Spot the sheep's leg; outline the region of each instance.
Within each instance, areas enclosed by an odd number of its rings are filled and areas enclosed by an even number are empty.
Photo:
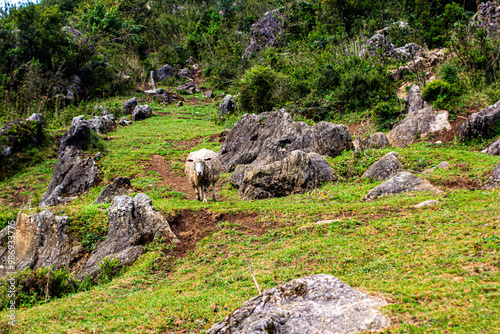
[[[215,183],[212,184],[213,188],[213,201],[216,201],[216,194]]]
[[[206,195],[206,188],[207,187],[203,186],[202,185],[201,190],[203,194],[203,201],[206,202],[207,202]]]
[[[196,194],[197,198],[197,200],[201,200],[200,197],[198,189],[198,187],[194,186],[193,186],[193,188]]]

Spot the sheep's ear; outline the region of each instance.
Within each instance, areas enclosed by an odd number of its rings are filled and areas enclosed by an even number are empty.
[[[208,161],[212,159],[213,158],[208,157],[203,160]]]
[[[194,162],[194,160],[192,159],[187,159],[188,162]]]

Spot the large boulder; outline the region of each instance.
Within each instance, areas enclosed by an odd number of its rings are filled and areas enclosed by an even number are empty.
[[[390,326],[390,320],[377,309],[388,304],[384,300],[370,296],[352,288],[333,276],[325,274],[319,274],[302,278],[296,279],[285,284],[266,290],[260,295],[251,299],[234,311],[222,321],[213,325],[206,334],[263,334],[267,333],[282,334],[345,333],[380,331]]]
[[[481,152],[491,155],[500,155],[500,139],[498,139],[491,144],[485,149]]]
[[[159,68],[157,72],[157,78],[156,76],[157,81],[162,81],[166,79],[171,77],[175,77],[177,75],[177,71],[171,66],[167,64]]]
[[[498,130],[500,127],[500,100],[498,102],[477,112],[470,115],[468,119],[463,123],[459,126],[458,133],[459,137],[463,140],[467,140],[472,138],[483,137],[487,138],[496,135]]]
[[[494,170],[492,174],[488,179],[486,183],[486,189],[491,189],[495,188],[500,187],[500,163],[499,163]]]
[[[378,160],[374,163],[363,173],[362,178],[368,178],[373,179],[379,181],[383,181],[388,179],[397,174],[403,167],[401,163],[398,159],[399,154],[395,152],[390,152]]]
[[[109,220],[107,237],[103,242],[99,243],[88,259],[80,276],[87,274],[94,277],[100,270],[99,264],[106,257],[111,259],[115,258],[119,260],[122,266],[132,263],[144,252],[144,245],[155,240],[161,240],[168,243],[177,243],[178,239],[174,234],[165,218],[153,208],[151,199],[146,195],[141,193],[132,198],[128,196],[118,196],[114,198],[112,203],[108,210]]]
[[[148,105],[137,105],[132,113],[132,121],[136,121],[143,120],[152,116],[152,108]]]
[[[131,186],[130,179],[125,177],[116,177],[113,182],[105,187],[98,196],[94,203],[94,204],[98,204],[110,202],[115,196],[124,195],[130,193],[132,190]]]
[[[242,56],[242,61],[249,59],[253,55],[274,45],[277,37],[282,33],[283,27],[282,23],[283,15],[280,9],[275,9],[264,14],[265,15],[251,26],[251,40],[249,45]]]
[[[415,112],[409,113],[405,119],[397,124],[387,135],[387,138],[392,145],[398,147],[405,147],[415,142],[419,138],[424,138],[433,133],[436,133],[445,130],[451,130],[451,126],[448,119],[448,111],[442,110],[437,111],[431,106],[430,106]]]
[[[58,161],[54,169],[51,180],[47,189],[41,199],[39,206],[43,207],[57,205],[63,203],[73,196],[78,195],[88,190],[92,187],[100,183],[101,179],[100,172],[96,162],[103,155],[100,153],[93,155],[82,152],[88,148],[91,142],[91,129],[89,123],[81,116],[74,118],[69,130],[62,138],[58,154]]]
[[[138,104],[137,101],[136,97],[134,97],[130,99],[123,103],[122,108],[124,112],[125,115],[131,114],[137,105]]]
[[[350,133],[346,126],[325,122],[320,122],[311,127],[304,122],[294,122],[289,114],[281,110],[274,112],[267,112],[259,114],[246,114],[234,125],[219,151],[222,165],[226,172],[232,172],[238,164],[266,164],[281,160],[287,156],[293,151],[300,150],[307,153],[312,152],[333,157],[340,155],[342,151],[354,149]]]
[[[231,95],[225,95],[221,103],[218,108],[218,114],[219,118],[232,114],[235,108],[235,104],[233,99]]]
[[[238,166],[235,172],[235,178],[230,180],[234,185],[239,187],[239,194],[243,200],[248,200],[261,199],[287,196],[293,194],[300,194],[316,188],[322,183],[330,181],[334,178],[334,172],[323,157],[315,153],[306,153],[296,150],[281,161],[263,165],[249,166]]]
[[[100,134],[103,134],[116,130],[117,125],[115,121],[115,116],[112,114],[108,113],[103,116],[94,116],[90,119],[86,121],[90,129],[94,130],[95,131]],[[82,117],[84,116],[79,116]]]
[[[0,147],[4,147],[4,149],[10,148],[10,154],[21,151],[31,145],[36,145],[40,143],[43,137],[43,114],[35,113],[26,119],[18,119],[5,125],[0,128]]]
[[[434,187],[428,180],[418,177],[410,173],[406,172],[400,172],[389,180],[381,184],[368,192],[364,199],[369,200],[376,199],[383,196],[407,192],[420,192],[427,191],[437,193],[441,192],[438,188]]]
[[[369,137],[368,147],[370,148],[374,148],[379,149],[384,148],[390,145],[390,144],[386,136],[383,132],[376,132]]]
[[[55,216],[51,211],[44,211],[28,215],[21,211],[17,215],[15,226],[8,225],[0,234],[0,263],[8,265],[5,267],[0,265],[0,277],[5,276],[9,272],[19,271],[28,268],[36,269],[43,267],[53,266],[56,268],[67,268],[80,259],[84,254],[84,249],[81,244],[73,241],[68,232],[69,224],[69,218],[66,216]],[[9,251],[7,241],[13,237],[14,256],[11,260],[9,257]]]

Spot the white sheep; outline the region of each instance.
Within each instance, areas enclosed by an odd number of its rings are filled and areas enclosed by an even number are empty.
[[[215,184],[219,179],[222,168],[218,154],[210,150],[202,149],[201,150],[190,153],[187,159],[185,167],[185,173],[187,176],[191,185],[195,191],[198,200],[206,202],[207,201],[205,192],[208,190],[208,187],[211,183],[213,187],[213,200],[216,201]]]

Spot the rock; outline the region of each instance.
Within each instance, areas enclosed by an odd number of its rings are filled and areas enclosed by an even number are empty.
[[[249,45],[242,56],[242,61],[249,59],[253,55],[269,47],[273,46],[278,35],[282,33],[282,22],[283,15],[280,9],[276,9],[266,13],[265,15],[251,26],[251,40]]]
[[[14,242],[15,262],[12,266],[0,267],[0,277],[5,276],[9,272],[19,271],[28,268],[36,269],[43,267],[53,266],[58,269],[61,268],[67,268],[83,256],[83,248],[81,244],[73,241],[69,234],[69,220],[67,216],[56,216],[49,211],[44,211],[28,215],[20,211],[17,216],[15,227],[11,230],[14,237]],[[0,246],[0,263],[4,264],[8,263],[8,254],[7,243],[3,243],[9,233],[9,225],[0,233],[4,238],[0,243],[5,246]]]
[[[418,192],[427,191],[437,193],[442,192],[435,187],[427,180],[416,176],[410,173],[406,172],[400,172],[389,180],[370,190],[364,199],[367,200],[377,199],[378,198],[387,195],[395,194],[407,192]]]
[[[166,79],[171,77],[175,77],[177,75],[177,71],[171,66],[167,64],[159,68],[157,72],[157,81],[162,81]]]
[[[182,99],[179,95],[165,91],[163,94],[159,94],[155,96],[156,101],[162,104],[166,104],[174,102]]]
[[[213,93],[213,91],[207,91],[203,93],[203,96],[207,98],[213,98],[215,97]]]
[[[366,55],[372,56],[376,56],[383,55],[387,57],[393,56],[394,49],[394,45],[387,41],[386,37],[382,34],[376,34],[372,36],[372,37],[368,39],[366,47],[358,54],[362,57]]]
[[[367,178],[374,179],[378,181],[383,181],[388,179],[392,177],[397,174],[399,170],[403,168],[403,166],[397,157],[399,154],[395,152],[390,152],[378,160],[374,163],[363,173],[362,178]]]
[[[463,140],[467,140],[472,138],[476,138],[481,136],[487,138],[491,137],[497,134],[496,132],[500,124],[500,100],[498,102],[477,112],[470,115],[468,119],[463,123],[459,126],[458,133],[459,137]]]
[[[113,182],[105,187],[98,196],[94,203],[94,204],[98,204],[110,202],[115,196],[124,195],[129,193],[132,191],[131,186],[130,179],[125,177],[117,177]]]
[[[132,124],[132,122],[128,119],[126,117],[122,117],[119,122],[120,125],[123,126],[127,126]]]
[[[481,152],[491,155],[500,155],[500,139],[498,139],[491,144],[485,149]]]
[[[294,122],[289,114],[282,110],[276,112],[267,112],[259,114],[246,114],[234,125],[219,151],[222,165],[226,172],[232,172],[237,165],[244,164],[266,164],[281,160],[287,156],[293,151],[300,150],[306,153],[312,152],[333,157],[340,155],[342,151],[354,149],[348,127],[327,122],[320,122],[311,127],[304,122]]]
[[[38,145],[42,140],[44,136],[43,127],[43,115],[39,113],[35,113],[26,119],[17,119],[14,121],[7,124],[0,128],[0,144],[4,144],[2,155],[9,156],[14,153],[24,150],[27,146],[34,145]]]
[[[192,82],[188,82],[188,83],[181,85],[177,87],[177,91],[180,92],[184,91],[188,94],[190,95],[193,94],[200,92],[200,91]]]
[[[63,26],[61,30],[62,32],[66,33],[75,38],[78,38],[82,36],[83,34],[78,30],[72,27],[68,26]]]
[[[416,58],[420,53],[422,48],[418,45],[414,43],[409,43],[401,47],[397,48],[396,47],[393,51],[394,57],[405,61],[409,61]]]
[[[187,78],[191,79],[192,78],[192,74],[190,70],[187,68],[185,68],[181,70],[180,71],[178,75],[183,78]]]
[[[100,271],[99,264],[106,257],[119,259],[122,266],[129,264],[136,260],[144,251],[144,246],[148,243],[161,238],[167,243],[177,243],[178,240],[172,231],[168,223],[162,215],[154,209],[151,203],[151,199],[146,195],[141,193],[132,198],[128,196],[116,196],[108,210],[109,220],[107,237],[103,242],[99,243],[88,259],[80,276],[87,274],[91,276],[95,275]]]
[[[486,30],[488,38],[498,38],[500,30],[500,8],[497,1],[488,1],[484,3],[483,2],[478,5],[478,10],[471,20],[470,25],[479,27]]]
[[[434,172],[435,169],[449,169],[450,165],[447,161],[443,161],[434,167],[428,169],[424,171],[425,174],[429,174],[433,172]]]
[[[9,146],[4,146],[2,150],[2,154],[4,157],[8,157],[12,155],[12,148]]]
[[[176,106],[178,107],[182,107],[183,106],[183,102],[181,101],[179,101]]]
[[[136,97],[133,98],[128,100],[122,105],[122,109],[123,109],[125,115],[131,114],[137,105],[137,101]]]
[[[104,134],[115,130],[117,125],[116,124],[114,115],[110,114],[102,117],[96,116],[94,116],[90,119],[86,121],[90,129],[94,130],[95,131],[100,134]]]
[[[495,188],[500,187],[500,163],[499,163],[494,170],[492,174],[488,179],[486,183],[486,189],[491,189]]]
[[[219,94],[219,97],[224,98],[226,95],[227,94],[223,92]]]
[[[374,148],[379,149],[384,148],[390,145],[390,144],[386,136],[383,132],[377,132],[373,134],[372,134],[369,139],[369,145],[368,143],[369,148]]]
[[[335,277],[327,274],[319,274],[302,278],[296,279],[285,284],[266,290],[260,295],[251,299],[235,310],[221,322],[212,325],[207,334],[263,334],[268,333],[281,334],[350,333],[380,331],[390,326],[390,320],[377,309],[388,304],[384,300],[367,295],[350,287]]]
[[[405,110],[407,114],[414,114],[427,106],[426,102],[422,99],[421,94],[421,90],[419,86],[417,85],[413,85],[408,92],[408,93],[404,98],[405,106],[406,104]]]
[[[136,121],[143,120],[152,116],[152,110],[150,106],[148,105],[137,105],[132,113],[132,121]]]
[[[218,110],[218,114],[219,118],[232,114],[235,108],[235,104],[233,99],[231,95],[226,95],[223,99],[221,104],[219,105]]]
[[[397,124],[387,135],[387,138],[392,145],[398,147],[405,147],[415,142],[419,138],[424,138],[430,134],[439,132],[443,130],[451,130],[451,126],[448,120],[448,111],[444,110],[437,111],[430,106],[408,115],[405,119]]]
[[[248,200],[261,199],[286,196],[290,195],[303,193],[316,188],[325,182],[331,181],[334,177],[333,171],[324,158],[315,153],[306,153],[296,150],[281,161],[263,165],[238,167],[240,169],[234,179],[231,177],[231,182],[235,181],[240,183],[232,183],[239,186],[239,194],[243,200]],[[238,173],[242,174],[241,181]]]
[[[159,88],[157,89],[147,90],[143,92],[147,95],[160,95],[165,93],[165,90],[161,88]]]
[[[395,80],[400,80],[404,74],[409,73],[427,73],[426,78],[430,79],[432,74],[435,67],[441,64],[446,60],[449,55],[445,48],[440,49],[435,49],[428,51],[422,51],[413,59],[406,64],[402,65],[398,68],[390,71],[391,76]]]
[[[37,122],[38,127],[39,126],[43,126],[43,115],[40,113],[34,113],[25,120],[27,121],[33,121]]]
[[[432,207],[440,205],[439,201],[435,200],[429,200],[422,202],[414,206],[415,210],[416,209],[427,207]]]
[[[81,85],[82,81],[78,75],[73,75],[70,79],[70,83],[67,89],[66,99],[70,101],[76,101],[79,96],[81,91],[82,91]]]

